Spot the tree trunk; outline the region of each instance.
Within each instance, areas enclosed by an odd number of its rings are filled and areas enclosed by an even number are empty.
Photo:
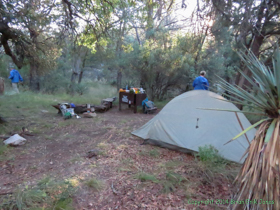
[[[260,35],[260,36],[255,37],[255,39],[253,41],[251,48],[252,53],[258,58],[259,56],[259,52],[260,46],[261,46],[264,39],[264,37]],[[249,87],[251,86],[249,82],[238,72],[238,74],[236,78],[235,83],[236,84],[240,87],[243,88],[245,88],[245,86]],[[247,70],[249,69],[244,67],[244,71],[243,72],[250,77],[252,76],[252,75],[251,71]]]
[[[82,80],[83,75],[83,71],[82,69],[79,75],[78,82],[80,84]]]
[[[38,65],[34,62],[30,62],[30,72],[29,79],[30,83],[29,85],[31,90],[34,91],[40,91],[40,84],[38,72]]]
[[[123,39],[126,27],[127,21],[125,18],[123,23],[122,21],[119,28],[119,38],[117,42],[116,49],[116,57],[119,59],[121,59],[121,54],[123,50],[122,49]],[[123,67],[120,65],[118,65],[117,82],[117,91],[121,88],[122,84],[122,73]],[[126,12],[124,11],[123,17],[126,17]]]
[[[205,32],[204,36],[202,37],[200,41],[198,50],[197,54],[195,58],[195,67],[194,67],[197,72],[197,65],[200,55],[200,54],[202,50],[203,45],[206,39],[208,32],[209,26],[207,26]]]
[[[263,22],[263,18],[265,15],[265,9],[266,1],[261,1],[261,3],[259,9],[257,13],[257,20],[256,24],[254,28],[254,35],[252,38],[251,43],[252,41],[251,46],[248,46],[251,50],[254,55],[258,58],[259,56],[259,51],[260,47],[262,44],[265,37],[264,34],[266,34],[265,27],[264,27],[267,23],[269,20],[269,18],[265,18],[265,22]],[[251,86],[247,80],[242,76],[241,76],[239,72],[236,78],[235,85],[236,83],[239,87],[244,88],[244,86],[248,86],[250,88]],[[246,19],[249,19],[251,12],[250,13],[253,3],[253,1],[247,1],[246,4]],[[250,77],[252,76],[252,72],[247,69],[249,68],[244,68],[244,73]],[[246,43],[246,34],[248,34],[248,30],[244,30],[242,31],[247,33],[242,35],[243,43],[247,44]],[[243,20],[243,25],[247,25],[246,26],[245,28],[249,28],[248,24],[249,24],[248,20],[244,21]]]
[[[262,43],[264,39],[264,37],[260,35],[260,36],[255,37],[255,39],[253,41],[251,48],[252,53],[258,58],[259,56],[259,50]],[[247,89],[249,88],[250,89],[251,87],[251,86],[250,82],[243,77],[239,71],[235,81],[235,84],[244,89],[250,92],[251,91]],[[243,72],[246,75],[250,77],[252,77],[252,72],[246,67],[242,64],[241,65],[241,69],[244,69]],[[241,111],[243,108],[243,106],[238,104],[237,106]],[[247,86],[248,88],[246,88]]]
[[[117,89],[118,91],[121,87],[122,77],[122,73],[121,69],[120,69],[117,74]]]
[[[135,23],[132,23],[133,27],[135,30],[136,35],[138,43],[139,43],[140,46],[141,44],[141,42],[139,34],[137,28],[134,24]]]
[[[3,95],[4,93],[4,80],[1,76],[0,78],[0,95]]]
[[[80,84],[81,83],[84,71],[86,61],[88,52],[89,52],[89,49],[87,48],[83,58],[82,68],[79,75],[78,83]]]
[[[151,101],[154,101],[155,97],[155,94],[154,87],[152,84],[152,87],[150,89],[151,95],[150,93],[151,97]]]
[[[151,32],[153,28],[154,24],[153,19],[153,8],[154,10],[153,4],[153,0],[147,0],[148,8],[147,7],[148,11],[147,24],[146,39],[150,39],[151,37]]]
[[[71,83],[75,82],[76,78],[78,74],[77,72],[73,71],[72,72],[71,79]]]

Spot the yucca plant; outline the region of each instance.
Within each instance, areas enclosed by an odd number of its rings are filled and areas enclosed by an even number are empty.
[[[233,197],[231,204],[231,209],[271,209],[280,210],[280,170],[279,166],[280,162],[280,90],[280,52],[278,46],[274,53],[273,60],[273,68],[272,70],[259,61],[253,53],[249,51],[238,53],[245,65],[252,73],[252,77],[249,77],[240,71],[240,72],[248,81],[251,84],[252,88],[243,89],[235,85],[232,85],[220,78],[222,88],[230,93],[229,97],[236,103],[246,106],[251,107],[254,111],[250,113],[266,116],[263,119],[251,126],[235,137],[231,141],[236,139],[254,127],[258,127],[256,134],[245,154],[247,157],[235,181],[238,188],[237,192]]]

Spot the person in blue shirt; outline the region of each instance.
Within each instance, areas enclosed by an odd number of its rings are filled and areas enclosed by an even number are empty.
[[[9,79],[11,79],[12,85],[13,88],[16,93],[19,93],[18,86],[19,81],[23,82],[23,79],[18,71],[12,68],[10,70],[10,74]]]
[[[206,72],[205,71],[201,71],[200,74],[200,76],[196,78],[193,82],[194,91],[195,90],[209,90],[209,85],[208,80],[204,77],[206,76]]]

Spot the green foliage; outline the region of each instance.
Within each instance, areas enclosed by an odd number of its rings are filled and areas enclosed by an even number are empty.
[[[98,191],[102,189],[104,186],[103,182],[101,180],[94,178],[92,178],[88,180],[85,182],[86,185],[94,190]]]
[[[72,198],[71,198],[76,190],[76,186],[72,184],[70,180],[59,181],[55,181],[49,178],[50,177],[46,177],[40,181],[39,181],[37,185],[31,188],[28,186],[25,187],[25,189],[19,189],[15,192],[13,196],[4,199],[0,205],[0,208],[4,210],[15,209],[23,210],[40,209],[49,209],[62,210],[60,209],[74,210],[72,203]]]
[[[96,49],[95,49],[96,47],[97,39],[95,34],[93,33],[88,33],[86,34],[84,33],[79,37],[78,44],[81,45],[88,47],[90,50],[91,48],[91,53],[96,53]]]
[[[163,193],[170,193],[175,191],[176,189],[176,188],[173,183],[172,183],[168,181],[162,181],[161,184],[163,189],[162,190]]]
[[[179,184],[183,181],[186,180],[184,177],[179,174],[169,171],[166,173],[166,179],[172,183],[175,184]]]
[[[265,118],[265,116],[259,115],[249,114],[252,113],[257,112],[257,110],[251,107],[245,106],[244,106],[242,110],[242,111],[246,112],[244,113],[246,117],[250,122],[252,124],[254,124],[261,120]],[[246,113],[247,112],[249,113]]]
[[[165,193],[169,193],[175,191],[177,187],[179,187],[183,181],[188,181],[183,176],[177,173],[171,171],[167,171],[169,172],[166,172],[166,179],[160,182],[163,188],[162,191]]]
[[[149,156],[155,158],[159,157],[160,154],[158,150],[157,149],[153,149],[153,150],[146,151],[144,150],[145,151],[140,151],[139,154],[145,156]]]
[[[238,0],[233,3],[237,6],[232,7],[232,1],[224,1],[222,5],[219,0],[212,0],[213,8],[217,13],[215,24],[218,27],[212,27],[211,31],[215,33],[213,34],[220,33],[224,29],[222,28],[227,28],[231,32],[231,37],[235,37],[241,34],[234,42],[234,47],[238,49],[242,49],[245,45],[247,49],[252,49],[254,54],[264,58],[264,60],[268,59],[273,53],[271,47],[277,43],[277,38],[278,34],[274,32],[279,30],[279,25],[277,24],[279,21],[280,8],[279,4],[275,4],[274,1],[260,2],[253,1],[249,3],[248,1],[242,0]],[[250,30],[252,28],[253,28],[260,33],[257,35],[263,38],[257,40]],[[249,14],[250,18],[245,18],[243,17]],[[226,39],[220,39],[221,44]],[[271,14],[270,11],[275,11]],[[227,14],[226,16],[223,14]]]
[[[154,175],[142,172],[139,173],[134,177],[140,180],[142,182],[151,181],[157,183],[158,183],[158,181],[156,177]]]
[[[197,155],[202,162],[209,166],[220,166],[224,165],[228,163],[228,161],[223,158],[219,153],[218,151],[214,146],[210,145],[207,145],[199,147],[199,150]]]
[[[158,157],[160,154],[158,150],[154,149],[149,151],[149,155],[152,157]]]
[[[54,72],[50,72],[50,73],[42,77],[41,78],[41,82],[40,82],[42,90],[42,92],[50,94],[54,94],[59,93],[65,91],[69,85],[70,82],[63,74]]]
[[[136,87],[141,85],[146,91],[151,100],[162,100],[170,98],[192,89],[192,83],[194,78],[198,75],[201,70],[206,70],[208,79],[214,84],[217,80],[215,74],[220,75],[225,78],[231,78],[235,73],[238,66],[239,60],[237,56],[231,48],[231,38],[221,44],[216,40],[208,41],[200,52],[197,47],[204,37],[204,34],[189,34],[174,36],[166,29],[159,27],[153,34],[153,39],[144,40],[142,46],[131,36],[127,36],[123,37],[123,49],[117,57],[113,53],[113,49],[117,46],[112,42],[118,40],[111,40],[112,43],[108,44],[106,50],[97,53],[102,55],[102,59],[106,59],[106,65],[104,69],[104,76],[110,81],[116,81],[117,75],[117,71],[121,72],[122,76],[122,81],[121,88],[127,85]],[[229,32],[223,34],[223,38],[229,36]]]
[[[160,100],[155,100],[154,103],[157,108],[162,109],[166,104],[170,102],[169,100],[164,100],[158,101]]]
[[[88,88],[87,84],[83,83],[77,83],[79,84],[74,84],[74,88],[75,92],[79,94],[80,95],[82,95],[86,93],[88,89]]]
[[[7,151],[7,146],[5,145],[0,145],[0,155],[2,155],[6,152],[4,151]]]
[[[63,209],[68,210],[75,210],[75,208],[73,206],[73,202],[72,198],[62,198],[64,199],[60,199],[55,203],[53,208],[51,209],[58,210],[63,210],[61,209],[65,210]]]
[[[169,170],[173,170],[177,168],[179,166],[183,164],[181,161],[175,160],[171,160],[173,161],[168,161],[164,166],[165,168]]]
[[[11,59],[8,56],[4,55],[0,55],[0,77],[4,78],[4,79],[8,78],[9,74],[9,63],[11,63]]]
[[[279,144],[279,128],[280,122],[279,118],[280,90],[280,53],[279,46],[276,46],[273,58],[273,70],[265,66],[251,51],[247,50],[239,53],[242,60],[252,75],[251,77],[240,71],[240,72],[247,80],[252,88],[250,90],[246,90],[228,83],[222,79],[221,80],[222,87],[231,94],[231,99],[236,102],[245,106],[249,107],[253,110],[252,114],[265,116],[265,118],[250,126],[232,139],[232,141],[236,139],[241,135],[247,132],[253,128],[259,125],[258,131],[256,132],[255,136],[246,152],[248,156],[245,161],[236,179],[238,190],[235,195],[235,199],[241,200],[246,198],[250,200],[261,199],[273,200],[275,206],[280,206],[280,194],[277,190],[279,185],[279,180],[274,176],[268,176],[268,174],[274,174],[275,167],[279,167],[279,163],[275,160],[279,159],[280,151],[278,146]],[[259,203],[251,205],[253,209],[263,208],[270,209],[270,204],[261,205]]]
[[[76,95],[76,97],[63,93],[57,93],[53,95],[43,94],[38,94],[27,91],[21,93],[17,95],[8,95],[0,96],[0,103],[1,113],[3,113],[3,117],[11,117],[15,115],[16,112],[18,115],[29,116],[33,116],[35,111],[39,112],[44,109],[44,110],[48,110],[51,112],[55,112],[54,108],[51,107],[52,104],[56,104],[58,103],[65,102],[77,104],[88,104],[86,103],[95,104],[100,104],[101,100],[109,97],[116,96],[116,89],[108,85],[99,83],[94,84],[86,83],[88,87],[88,92],[80,96]],[[0,130],[6,130],[7,127],[5,125],[1,125]]]
[[[47,196],[46,192],[43,191],[39,189],[29,189],[31,190],[18,191],[15,196],[16,198],[16,206],[19,210],[26,209],[31,207],[34,208],[38,208],[40,207],[42,203],[46,202],[46,200],[45,200]]]

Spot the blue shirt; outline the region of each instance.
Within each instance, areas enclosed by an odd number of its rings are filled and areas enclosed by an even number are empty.
[[[23,79],[20,74],[17,70],[14,69],[10,71],[10,74],[9,79],[11,79],[12,83],[18,83],[19,81],[23,81]]]
[[[194,91],[195,90],[208,90],[209,88],[209,84],[207,79],[201,76],[197,77],[193,82]]]

